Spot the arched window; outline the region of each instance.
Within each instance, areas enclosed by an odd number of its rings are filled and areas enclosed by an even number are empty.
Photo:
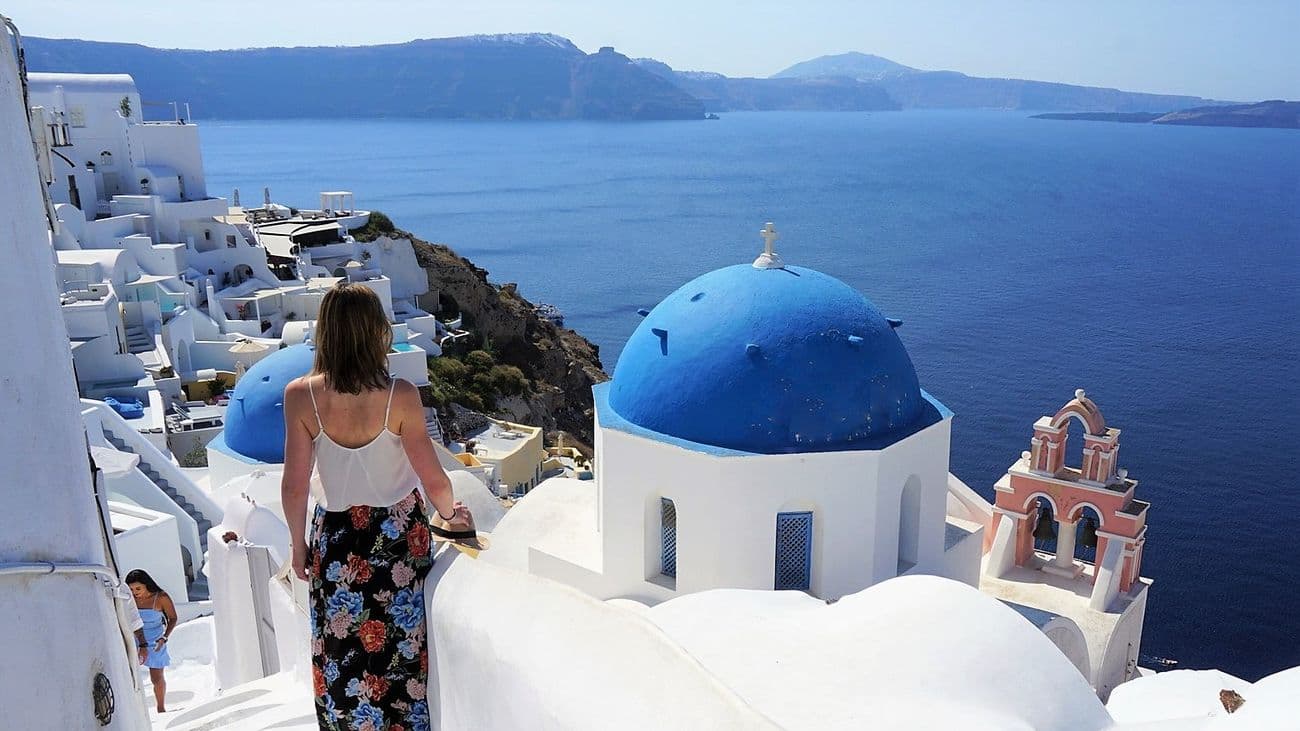
[[[776,540],[774,582],[774,589],[779,590],[791,589],[807,591],[810,587],[813,531],[813,512],[785,512],[777,514],[776,525]]]
[[[912,475],[906,482],[902,490],[900,500],[898,544],[899,548],[898,561],[898,571],[900,575],[915,566],[919,560],[920,518],[921,508],[921,483],[918,476]]]
[[[1076,539],[1074,545],[1074,558],[1079,559],[1088,563],[1096,564],[1097,560],[1096,550],[1098,542],[1097,537],[1097,531],[1101,526],[1101,519],[1096,510],[1090,505],[1084,505],[1074,512],[1075,521]]]
[[[1034,549],[1055,555],[1057,547],[1057,539],[1059,534],[1057,518],[1054,514],[1052,505],[1044,496],[1038,496],[1035,500],[1036,510],[1031,513],[1034,520],[1033,527]]]
[[[667,498],[661,498],[660,504],[661,564],[660,574],[676,579],[677,569],[677,557],[676,552],[677,536],[676,513],[674,501]]]

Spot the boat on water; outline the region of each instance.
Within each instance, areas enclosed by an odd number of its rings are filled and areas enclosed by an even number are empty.
[[[546,303],[540,303],[534,307],[534,313],[539,317],[550,322],[558,327],[564,326],[564,315],[560,309],[554,305]]]

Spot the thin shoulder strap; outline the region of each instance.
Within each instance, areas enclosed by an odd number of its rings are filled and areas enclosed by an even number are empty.
[[[316,399],[314,393],[314,388],[310,379],[310,375],[306,378],[309,388],[309,392],[313,406],[313,411],[318,423],[318,427],[321,432],[323,432],[323,423],[320,417]]]
[[[384,429],[388,430],[389,421],[389,417],[391,410],[392,400],[397,378],[390,377],[390,391],[386,408],[384,423]]]

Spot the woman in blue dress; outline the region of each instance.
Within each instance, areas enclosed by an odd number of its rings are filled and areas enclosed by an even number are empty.
[[[171,663],[166,645],[169,635],[176,625],[177,617],[175,607],[169,596],[157,584],[147,572],[137,569],[128,573],[125,580],[132,593],[143,623],[144,642],[138,649],[140,662],[149,668],[158,713],[165,712],[164,701],[166,686],[163,669]]]

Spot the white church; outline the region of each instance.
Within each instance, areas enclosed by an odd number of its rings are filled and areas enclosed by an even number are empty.
[[[777,234],[767,227],[768,249],[757,261],[709,272],[685,284],[648,313],[623,350],[611,382],[596,386],[596,488],[588,503],[565,512],[571,524],[534,544],[528,570],[603,597],[629,597],[653,603],[713,588],[795,589],[829,601],[905,573],[934,574],[977,586],[983,526],[968,519],[947,516],[949,447],[952,413],[919,387],[917,375],[891,320],[851,287],[820,272],[783,264],[770,247]]]

